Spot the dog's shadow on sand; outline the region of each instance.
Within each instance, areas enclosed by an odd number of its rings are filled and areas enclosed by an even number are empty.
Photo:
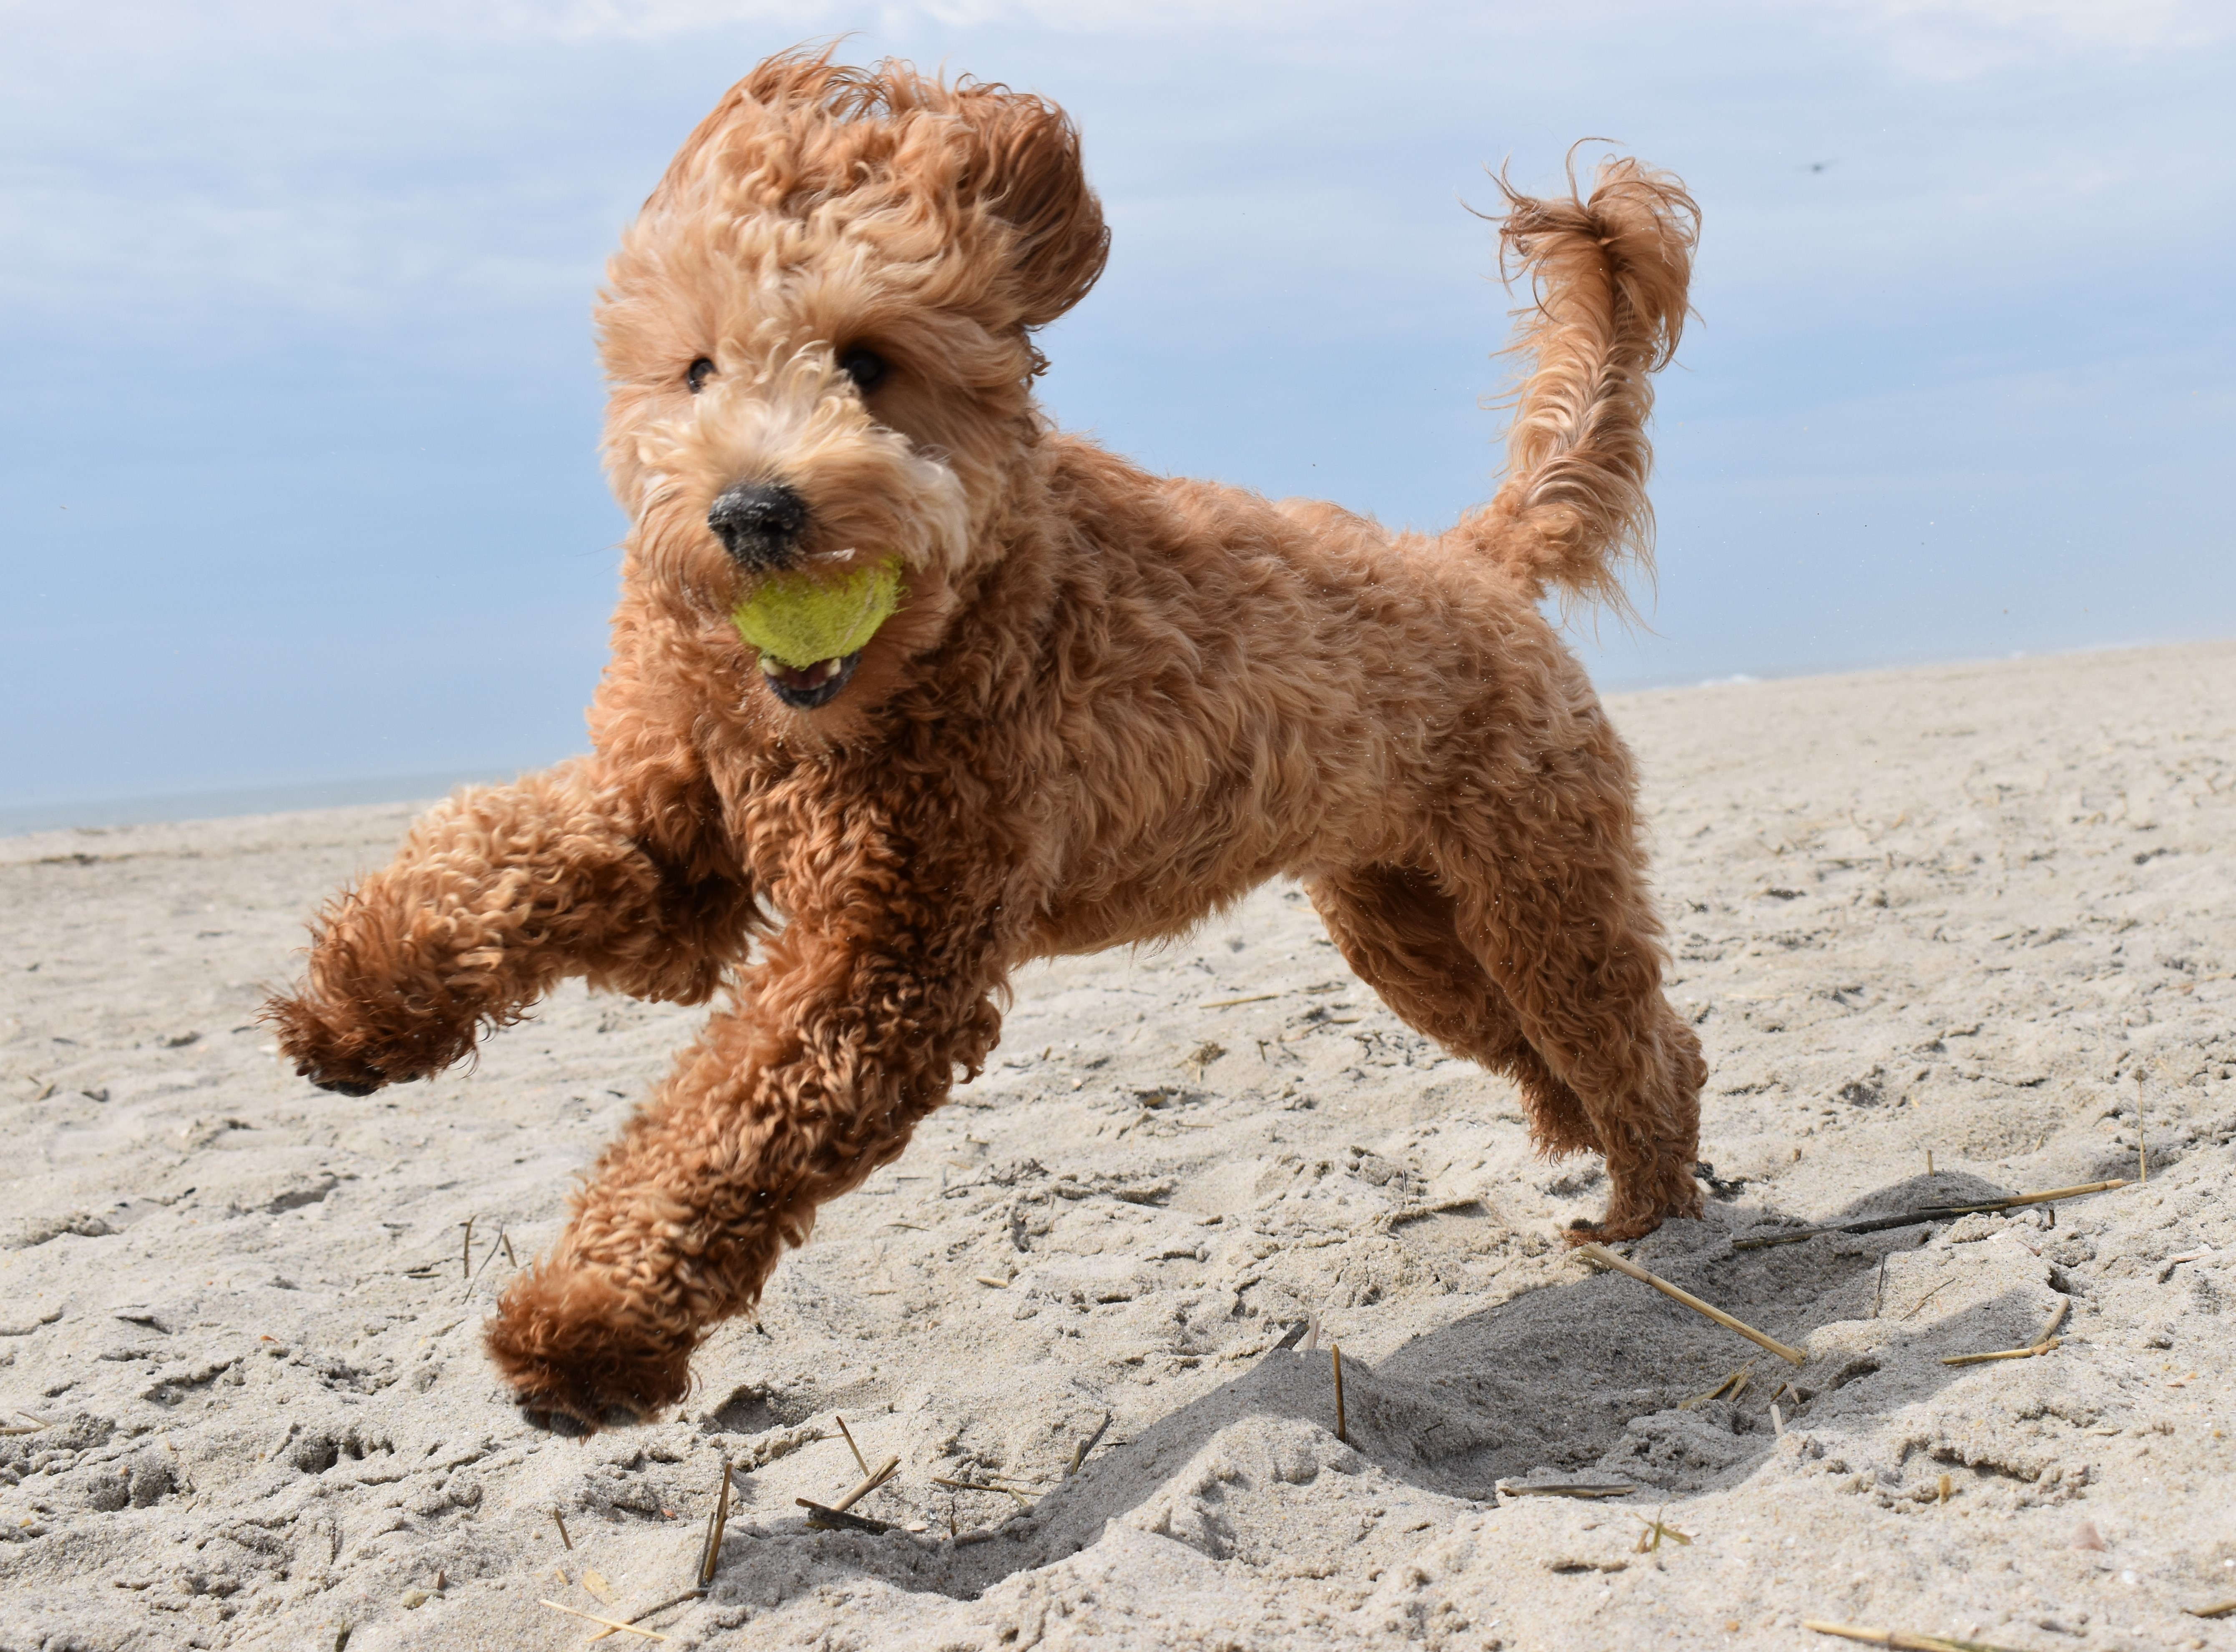
[[[1929,1304],[1888,1300],[1882,1259],[1918,1247],[1941,1227],[1911,1227],[1753,1250],[1734,1250],[1732,1235],[1759,1227],[1768,1212],[1726,1203],[1706,1221],[1670,1224],[1637,1253],[1650,1269],[1781,1341],[1799,1345],[1820,1326],[1882,1320],[1884,1333],[1862,1334],[1796,1368],[1634,1280],[1610,1272],[1538,1288],[1411,1340],[1375,1365],[1344,1360],[1344,1443],[1327,1438],[1289,1472],[1308,1478],[1332,1461],[1355,1471],[1369,1462],[1398,1481],[1441,1495],[1494,1503],[1497,1481],[1550,1469],[1553,1478],[1633,1484],[1641,1497],[1670,1503],[1741,1481],[1779,1445],[1772,1404],[1788,1428],[1860,1427],[1962,1377],[1941,1355],[2024,1346],[2041,1333],[2042,1293],[2015,1291],[1935,1317],[1917,1313]],[[848,1576],[873,1576],[900,1588],[971,1600],[1011,1575],[1051,1563],[1097,1541],[1105,1525],[1174,1496],[1173,1480],[1220,1432],[1252,1418],[1284,1419],[1334,1434],[1338,1422],[1332,1352],[1276,1346],[1227,1384],[1113,1445],[981,1541],[937,1544],[909,1535],[811,1530],[797,1519],[733,1527],[721,1567],[745,1578],[780,1557],[786,1592]],[[2013,1195],[1974,1176],[1949,1174],[1892,1184],[1862,1197],[1834,1221],[1860,1220],[1919,1207],[1971,1204]],[[1191,1523],[1186,1539],[1219,1553],[1217,1520]],[[1737,1394],[1702,1398],[1748,1365],[1750,1379]]]

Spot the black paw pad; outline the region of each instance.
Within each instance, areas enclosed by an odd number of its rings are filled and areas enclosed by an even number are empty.
[[[374,1093],[383,1087],[378,1082],[372,1082],[318,1078],[314,1076],[311,1079],[315,1087],[326,1091],[353,1097],[362,1097]]]

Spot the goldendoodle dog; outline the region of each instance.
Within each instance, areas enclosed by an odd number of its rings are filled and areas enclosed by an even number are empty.
[[[1412,1027],[1518,1083],[1542,1149],[1602,1153],[1612,1191],[1597,1237],[1630,1238],[1700,1208],[1693,1175],[1702,1063],[1693,1034],[1667,1003],[1629,754],[1538,602],[1550,592],[1616,598],[1622,560],[1647,552],[1648,375],[1670,358],[1684,320],[1697,210],[1677,181],[1623,159],[1603,164],[1588,198],[1506,199],[1503,253],[1531,285],[1505,481],[1490,503],[1439,535],[1399,534],[1336,507],[1150,474],[1049,423],[1035,401],[1036,332],[1081,300],[1104,267],[1108,237],[1069,119],[1040,97],[792,53],[762,64],[690,135],[622,242],[601,309],[610,481],[631,521],[608,665],[590,714],[595,754],[503,787],[463,792],[419,820],[396,859],[322,912],[303,984],[267,1008],[299,1072],[353,1095],[444,1070],[568,977],[649,999],[722,1002],[669,1077],[602,1155],[556,1247],[505,1293],[486,1346],[523,1404],[600,1424],[677,1402],[707,1328],[752,1306],[783,1248],[806,1241],[819,1207],[884,1166],[996,1044],[1007,981],[1026,960],[1175,937],[1270,878],[1302,879],[1349,964]]]

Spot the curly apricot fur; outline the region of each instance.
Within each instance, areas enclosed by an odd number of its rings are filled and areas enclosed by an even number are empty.
[[[1611,1188],[1601,1236],[1629,1238],[1700,1207],[1692,1175],[1703,1067],[1693,1031],[1667,1005],[1628,754],[1536,601],[1549,587],[1608,597],[1621,555],[1645,556],[1647,375],[1667,359],[1683,320],[1696,214],[1676,181],[1615,160],[1588,197],[1509,201],[1505,247],[1532,280],[1509,478],[1490,504],[1442,535],[1398,534],[1332,506],[1152,475],[1048,423],[1032,398],[1037,329],[1085,295],[1108,239],[1069,121],[1038,97],[792,54],[759,68],[693,134],[623,240],[601,309],[611,480],[633,523],[589,757],[508,787],[464,793],[420,821],[398,858],[322,914],[304,985],[268,1010],[300,1071],[338,1089],[418,1077],[459,1059],[567,976],[641,997],[725,1002],[596,1167],[556,1247],[505,1293],[487,1346],[524,1402],[602,1423],[675,1404],[705,1329],[753,1306],[783,1248],[807,1241],[816,1209],[903,1152],[913,1129],[996,1046],[1007,980],[1028,959],[1178,935],[1273,876],[1302,878],[1351,964],[1414,1027],[1518,1083],[1542,1149],[1604,1154]],[[736,484],[787,488],[801,503],[795,558],[900,557],[909,595],[829,705],[798,711],[777,697],[727,617],[755,579],[707,527],[710,502]],[[866,349],[885,369],[865,391],[838,363]]]

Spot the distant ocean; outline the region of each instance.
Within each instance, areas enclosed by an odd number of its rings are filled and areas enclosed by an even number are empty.
[[[510,775],[483,771],[408,775],[18,807],[0,808],[0,837],[73,827],[95,827],[302,811],[358,805],[406,802],[440,798],[459,785],[510,779]]]

